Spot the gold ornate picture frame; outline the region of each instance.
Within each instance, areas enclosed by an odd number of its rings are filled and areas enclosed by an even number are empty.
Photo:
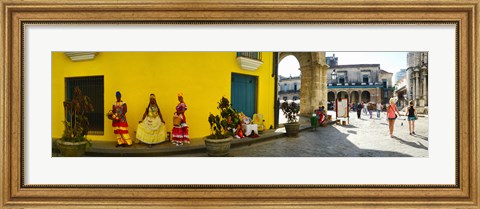
[[[436,208],[480,208],[478,161],[479,104],[480,100],[478,77],[480,4],[478,0],[466,1],[427,0],[411,1],[293,1],[241,1],[233,0],[226,3],[221,1],[104,1],[32,0],[28,1],[1,0],[2,63],[1,68],[1,133],[0,138],[2,170],[0,179],[2,208],[183,208],[187,207],[208,208],[242,207],[247,208]],[[428,23],[455,23],[457,27],[457,83],[456,87],[457,103],[456,133],[457,173],[455,185],[417,185],[413,186],[371,185],[349,185],[345,186],[327,185],[179,185],[158,186],[92,185],[37,186],[24,184],[23,158],[24,116],[23,74],[24,50],[23,27],[27,23],[57,24],[107,22],[117,24],[133,22],[142,24],[156,21],[178,23],[185,22],[210,24],[244,22],[266,24],[278,22],[294,24],[298,23],[333,22],[341,24],[390,24],[395,23],[414,24],[419,22]]]

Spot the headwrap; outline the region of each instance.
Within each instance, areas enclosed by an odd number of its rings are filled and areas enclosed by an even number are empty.
[[[121,95],[120,91],[117,91],[116,93],[116,97],[121,97]]]
[[[183,93],[179,92],[177,95],[177,97],[183,97]]]
[[[150,94],[150,99],[153,99],[151,98],[156,99],[155,95],[154,94]]]

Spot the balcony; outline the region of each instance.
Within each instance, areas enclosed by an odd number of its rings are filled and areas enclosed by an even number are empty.
[[[76,62],[76,61],[93,60],[95,57],[97,53],[98,52],[64,52],[64,54],[68,56],[72,61]]]
[[[350,83],[328,83],[328,88],[354,88],[359,87],[364,88],[368,88],[383,87],[383,85],[378,83],[368,83],[364,82],[360,83],[352,82]]]
[[[262,56],[260,52],[237,52],[237,59],[236,57],[237,62],[241,69],[254,71],[258,69],[263,63],[262,58]]]
[[[300,93],[300,90],[288,90],[286,91],[283,90],[279,91],[279,93],[284,93],[282,94],[291,93]]]

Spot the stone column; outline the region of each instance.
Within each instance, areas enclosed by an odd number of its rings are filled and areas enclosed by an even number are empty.
[[[424,105],[427,106],[428,106],[428,89],[427,89],[428,87],[427,83],[428,79],[427,79],[428,77],[427,70],[424,70],[423,73],[424,80],[423,81],[423,93]]]
[[[417,70],[414,75],[415,77],[415,84],[414,88],[415,96],[415,102],[418,106],[418,102],[420,98],[420,96],[419,89],[420,91],[419,82],[419,74]]]
[[[377,98],[373,101],[376,103],[382,102],[381,101],[383,97],[382,91],[381,88],[378,87],[376,88],[377,92],[376,90],[377,94]]]
[[[301,69],[301,90],[300,95],[301,99],[300,108],[300,114],[303,115],[311,114],[311,103],[312,80],[312,71],[311,66],[301,66],[300,71]]]
[[[328,85],[327,81],[328,75],[327,76],[328,66],[326,65],[322,65],[320,71],[321,75],[320,77],[320,81],[321,93],[320,98],[324,106],[327,108],[328,94]]]
[[[321,101],[320,97],[321,89],[320,81],[321,73],[319,66],[313,63],[311,68],[312,70],[312,79],[310,105],[309,111],[307,113],[311,114],[312,113],[314,109],[318,108],[319,102]]]

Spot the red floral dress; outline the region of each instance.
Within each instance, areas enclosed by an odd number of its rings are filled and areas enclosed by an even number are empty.
[[[186,143],[190,143],[188,132],[188,126],[186,122],[186,118],[184,113],[187,109],[187,107],[185,103],[181,102],[176,107],[177,112],[178,116],[182,119],[180,125],[174,125],[173,129],[172,130],[172,142],[178,144]],[[178,113],[178,112],[182,112],[183,113]]]
[[[113,119],[112,126],[114,130],[114,134],[116,135],[118,145],[119,144],[124,144],[131,145],[132,143],[128,131],[128,125],[126,117],[124,113],[124,110],[126,103],[122,101],[118,102],[115,102],[113,106],[114,106],[114,108],[113,112],[117,117],[117,119]]]

